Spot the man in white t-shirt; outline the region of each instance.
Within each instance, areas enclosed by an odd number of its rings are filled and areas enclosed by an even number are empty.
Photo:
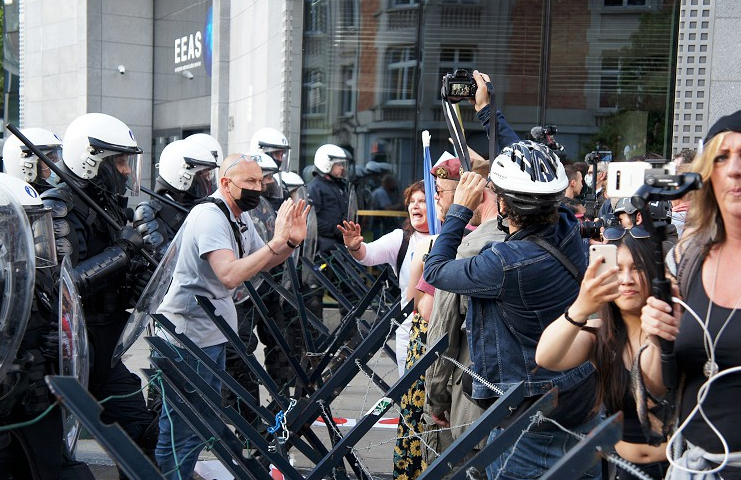
[[[171,285],[158,310],[172,322],[223,369],[225,360],[225,345],[227,340],[196,302],[194,295],[201,295],[210,299],[219,313],[237,331],[237,315],[232,295],[237,287],[261,271],[266,271],[283,262],[306,237],[306,220],[309,208],[302,200],[295,204],[290,198],[278,209],[274,237],[266,243],[260,239],[247,212],[258,205],[261,191],[262,170],[250,155],[232,154],[225,159],[219,173],[219,190],[210,196],[213,200],[196,206],[191,210],[182,227],[181,247]],[[174,409],[169,407],[161,413],[159,439],[155,454],[160,469],[169,479],[191,478],[198,456],[200,439]],[[218,393],[221,389],[221,382],[205,368],[199,368],[198,372]],[[184,349],[173,346],[187,363],[196,369],[199,362]],[[181,400],[163,394],[170,402]],[[207,412],[203,412],[203,421],[208,421]]]

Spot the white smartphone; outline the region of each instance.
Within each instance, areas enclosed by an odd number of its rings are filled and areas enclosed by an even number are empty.
[[[603,257],[597,271],[595,277],[617,266],[617,246],[610,244],[604,245],[590,245],[589,250],[589,261],[590,265],[597,262],[599,257]],[[617,276],[616,274],[608,278],[609,279],[604,283],[609,283],[617,280]]]
[[[647,162],[618,162],[608,164],[607,189],[607,195],[612,198],[632,197],[635,193],[644,183],[645,173],[652,166]]]

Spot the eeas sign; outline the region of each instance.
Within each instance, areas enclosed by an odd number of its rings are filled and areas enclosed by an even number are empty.
[[[211,52],[213,43],[212,12],[212,7],[209,7],[207,12],[205,21],[202,29],[194,32],[184,34],[174,39],[174,72],[178,73],[201,66],[205,60],[206,71],[209,76],[211,75]]]
[[[179,72],[200,66],[202,64],[201,60],[202,48],[202,32],[198,31],[175,39],[175,72]]]

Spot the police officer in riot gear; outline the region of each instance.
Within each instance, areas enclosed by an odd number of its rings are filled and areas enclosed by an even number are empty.
[[[51,206],[55,219],[57,254],[70,256],[84,307],[91,353],[91,367],[88,390],[99,400],[111,397],[103,406],[101,418],[104,423],[118,422],[130,437],[147,453],[153,451],[157,436],[155,416],[146,407],[143,396],[139,391],[141,386],[139,377],[131,373],[121,361],[112,363],[112,353],[129,315],[126,311],[134,302],[129,271],[141,254],[143,243],[141,235],[126,224],[126,189],[137,195],[139,187],[139,168],[142,152],[128,126],[114,117],[100,113],[89,113],[75,119],[67,128],[63,142],[63,168],[67,173],[65,181],[74,182],[120,226],[120,230],[109,224],[65,183],[42,194],[44,204]]]
[[[166,146],[161,153],[158,165],[159,174],[156,180],[155,193],[171,200],[184,208],[180,209],[164,201],[155,199],[138,204],[134,213],[133,225],[143,237],[146,247],[154,250],[158,259],[162,255],[182,224],[189,210],[200,200],[216,190],[217,164],[216,157],[199,142],[187,139],[174,141]]]
[[[11,425],[30,421],[38,417],[52,405],[54,401],[44,381],[44,376],[58,373],[56,368],[59,358],[54,339],[58,334],[56,325],[53,321],[57,307],[54,290],[51,286],[54,268],[57,264],[57,259],[51,215],[51,209],[43,205],[38,192],[29,184],[11,175],[0,173],[0,185],[14,196],[23,206],[33,239],[32,247],[36,255],[36,271],[32,305],[25,331],[17,332],[23,335],[18,352],[6,375],[0,378],[0,425]],[[71,479],[94,479],[87,465],[71,460],[64,441],[62,412],[59,407],[53,407],[45,416],[23,427],[17,427],[0,434],[0,478],[44,480]],[[38,172],[36,166],[28,165],[28,172]],[[13,320],[20,323],[19,318]]]
[[[259,130],[253,134],[250,144],[250,152],[254,154],[259,153],[267,154],[275,163],[278,169],[284,172],[290,171],[290,146],[287,139],[284,134],[277,130],[272,128],[266,127]]]
[[[41,193],[55,186],[58,181],[53,171],[32,152],[16,136],[12,135],[4,141],[2,153],[5,172],[32,185],[37,192]],[[45,129],[39,128],[27,128],[20,131],[51,160],[56,163],[61,162],[62,150],[62,141],[57,135]]]

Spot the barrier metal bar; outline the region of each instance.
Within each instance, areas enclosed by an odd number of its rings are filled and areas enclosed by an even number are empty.
[[[260,278],[281,295],[294,309],[298,310],[300,305],[297,299],[301,294],[299,287],[294,287],[294,293],[290,292],[273,278],[272,276],[265,272],[260,272],[259,274]],[[323,321],[319,319],[311,311],[304,309],[307,319],[316,330],[324,337],[328,337],[330,333]]]
[[[458,467],[447,480],[467,480],[467,470],[474,468],[483,473],[487,467],[505,451],[513,445],[531,422],[530,417],[534,414],[539,411],[546,415],[554,409],[557,403],[557,389],[553,389],[539,399],[516,420],[507,427],[499,436],[489,443],[474,456],[463,464],[460,468]]]
[[[362,291],[363,286],[367,286],[366,279],[362,277],[355,267],[357,265],[357,261],[351,258],[351,262],[346,260],[346,257],[339,252],[347,249],[336,247],[329,256],[321,253],[319,255],[321,259],[327,263],[341,281],[343,278],[346,279],[346,283],[350,283],[354,287],[353,292]],[[333,267],[340,266],[345,275],[340,275],[340,270]]]
[[[202,307],[209,317],[218,327],[231,343],[235,350],[251,370],[263,383],[266,389],[280,409],[285,411],[289,401],[283,394],[279,393],[278,387],[273,380],[252,354],[247,354],[247,347],[236,332],[230,326],[223,317],[215,313],[215,308],[210,300],[204,297],[196,296],[197,303]],[[310,428],[303,428],[298,432],[304,436],[307,440],[321,455],[325,455],[327,451],[321,441]],[[325,423],[329,427],[336,427],[330,413],[328,418],[324,418]],[[305,390],[311,393],[315,390],[308,385]],[[330,433],[335,431],[330,428]],[[271,404],[268,409],[273,405]]]
[[[398,301],[388,313],[375,324],[373,329],[370,333],[351,354],[347,359],[322,387],[313,393],[309,399],[302,398],[287,417],[288,426],[302,425],[317,418],[321,407],[319,402],[330,403],[350,382],[359,371],[356,360],[365,363],[378,351],[388,335],[394,332],[397,327],[398,323],[392,325],[391,318],[408,313],[411,309],[411,305],[407,305],[406,309],[402,310]]]
[[[338,288],[329,280],[319,268],[318,266],[312,263],[305,258],[301,258],[301,261],[304,262],[304,268],[308,268],[309,272],[314,276],[321,285],[323,287],[328,291],[329,295],[336,299],[340,306],[348,310],[352,310],[353,306],[351,302],[346,297],[340,293]]]
[[[622,437],[623,415],[621,411],[602,422],[589,433],[587,437],[583,439],[541,477],[542,480],[558,480],[566,478],[580,478],[582,474],[601,460],[601,451],[609,451]]]
[[[230,430],[222,423],[224,430],[218,432],[213,426],[202,421],[197,413],[201,409],[193,403],[197,396],[183,398],[183,404],[176,401],[168,401],[167,405],[173,408],[186,422],[193,431],[205,442],[212,436],[218,439],[210,448],[228,471],[236,478],[243,478],[257,480],[270,480],[270,476],[258,462],[251,458],[245,458],[242,454],[242,444]],[[167,377],[163,375],[161,380],[168,385],[170,392],[178,391],[173,382]],[[150,381],[157,371],[153,369],[143,369],[141,370]],[[162,393],[161,386],[153,382],[154,387]],[[211,435],[203,434],[211,431]]]
[[[375,425],[385,412],[389,410],[394,402],[399,405],[402,397],[437,358],[438,354],[444,351],[448,345],[448,338],[446,334],[433,345],[428,347],[424,355],[418,359],[415,363],[386,393],[365,416],[360,419],[357,423],[333,448],[316,467],[308,477],[308,480],[318,480],[324,478],[338,462],[341,462],[344,456]]]
[[[331,355],[325,355],[311,373],[310,378],[312,382],[317,382],[321,377],[322,372],[329,364],[333,355],[336,354],[347,339],[351,338],[353,329],[357,328],[357,321],[363,323],[360,318],[368,307],[382,286],[386,273],[383,273],[379,278],[371,287],[365,295],[360,300],[344,317],[339,325],[319,348],[323,351],[327,352]],[[371,332],[374,327],[367,327]]]
[[[185,401],[194,394],[204,400],[215,414],[226,419],[242,434],[247,437],[253,446],[288,478],[292,480],[298,480],[303,478],[299,472],[289,463],[288,459],[272,451],[267,441],[235,410],[231,407],[221,407],[221,392],[217,392],[193,369],[187,364],[179,359],[178,355],[167,343],[164,339],[157,337],[145,337],[152,347],[156,349],[163,357],[150,357],[152,364],[157,368],[161,370],[169,377],[174,368],[181,377],[195,388],[196,392],[188,392],[184,390],[184,386],[177,383],[170,377],[170,383],[176,390],[181,398]]]
[[[321,260],[333,273],[337,279],[337,283],[335,287],[339,293],[341,285],[345,284],[356,298],[360,298],[363,294],[363,288],[365,285],[356,273],[356,277],[348,273],[342,264],[335,260],[331,253],[328,257],[325,253],[318,253],[318,255]],[[351,301],[347,297],[343,297],[345,301]],[[340,302],[340,298],[334,297],[337,298]]]
[[[458,465],[466,456],[472,452],[482,439],[488,436],[491,430],[504,420],[511,412],[510,408],[516,408],[524,398],[524,382],[520,382],[506,391],[496,402],[483,413],[481,417],[444,451],[440,455],[435,461],[426,468],[418,478],[418,480],[437,480],[443,478],[449,473],[453,466]]]
[[[375,280],[374,276],[369,273],[366,266],[361,264],[351,256],[350,252],[345,248],[338,246],[335,250],[338,256],[342,257],[346,260],[346,264],[352,267],[364,281],[368,281],[372,282]]]
[[[314,352],[316,348],[311,331],[310,331],[305,303],[303,297],[301,287],[295,262],[293,258],[289,256],[286,263],[284,270],[288,272],[292,288],[294,292],[296,303],[296,310],[298,314],[298,318],[301,326],[304,339],[304,343],[307,351]]]
[[[86,389],[82,386],[77,378],[61,376],[47,376],[46,381],[51,391],[95,438],[115,460],[120,469],[132,480],[160,480],[164,478],[156,467],[142,452],[117,423],[107,425],[102,423],[100,418],[103,408]]]
[[[275,420],[274,415],[264,407],[258,404],[249,392],[224,370],[218,368],[212,359],[183,334],[176,334],[174,325],[161,314],[155,314],[151,316],[171,335],[175,338],[208,369],[221,380],[224,385],[231,390],[252,410],[267,424],[273,424]],[[318,446],[311,447],[298,437],[291,437],[291,443],[308,458],[317,462],[325,452],[317,451]],[[164,357],[176,360],[177,353],[164,339],[157,337],[145,337],[148,343],[156,347]],[[237,413],[243,426],[249,429],[260,438],[256,431]],[[227,408],[234,412],[233,407],[221,407],[220,400],[215,404],[221,411]],[[166,349],[167,355],[158,348]],[[219,391],[216,398],[220,398],[221,393]],[[247,437],[249,432],[244,432]],[[177,362],[178,366],[183,362]],[[191,377],[185,374],[186,378]]]

